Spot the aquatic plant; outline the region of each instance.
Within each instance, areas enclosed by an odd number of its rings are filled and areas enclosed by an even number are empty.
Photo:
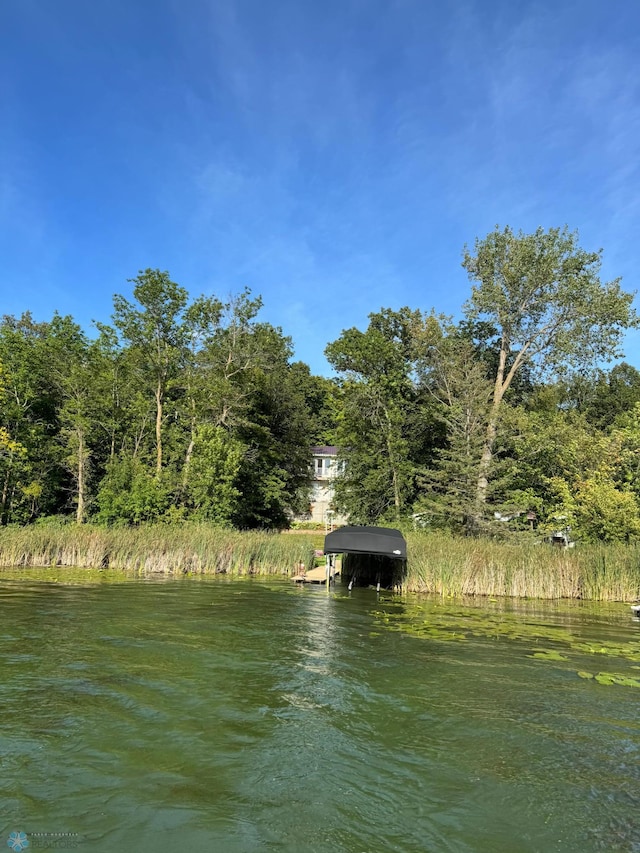
[[[290,577],[298,564],[313,565],[314,550],[322,547],[324,536],[320,533],[297,532],[278,533],[222,529],[206,523],[182,523],[111,528],[94,525],[38,525],[0,528],[0,566],[77,566],[116,569],[142,573],[191,574],[277,574]],[[405,534],[408,542],[408,571],[402,587],[405,591],[435,594],[442,597],[484,596],[494,598],[579,599],[605,601],[628,601],[640,597],[640,545],[583,545],[567,551],[529,541],[511,542],[455,537],[445,533],[416,531]]]
[[[474,595],[505,597],[552,599],[566,598],[619,601],[632,600],[640,596],[640,546],[619,544],[601,545],[581,545],[577,548],[565,550],[529,541],[506,542],[458,537],[436,532],[412,532],[406,534],[409,556],[407,590],[456,597]]]
[[[575,601],[547,602],[536,600],[516,601],[506,598],[494,602],[478,599],[456,600],[408,595],[400,599],[381,599],[373,615],[380,629],[399,632],[421,640],[439,649],[438,658],[444,659],[444,649],[461,643],[468,644],[471,656],[488,643],[493,649],[501,643],[513,650],[519,650],[524,665],[546,666],[560,670],[569,678],[572,674],[601,685],[623,687],[640,687],[640,638],[625,631],[613,640],[603,638],[600,621],[593,616],[607,611],[610,619],[621,617],[622,607],[618,605],[590,604]],[[615,666],[615,672],[600,671],[602,664]],[[629,618],[625,615],[624,624],[628,626]]]
[[[640,677],[631,677],[623,673],[608,673],[602,672],[595,674],[580,670],[577,674],[583,679],[592,680],[604,685],[616,685],[632,687],[640,687]]]
[[[313,558],[313,542],[309,536],[281,535],[265,532],[241,532],[222,529],[204,523],[175,525],[155,525],[125,528],[111,528],[88,525],[78,526],[64,525],[54,526],[7,527],[0,532],[0,566],[89,567],[145,573],[178,574],[270,574],[291,575],[299,562],[309,566]]]

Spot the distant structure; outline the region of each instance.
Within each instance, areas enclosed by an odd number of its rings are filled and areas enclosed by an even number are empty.
[[[334,481],[339,471],[338,451],[336,446],[316,446],[311,448],[312,454],[312,488],[309,514],[303,520],[323,523],[325,527],[332,528],[337,524],[344,524],[346,519],[335,512],[333,508],[334,492]]]

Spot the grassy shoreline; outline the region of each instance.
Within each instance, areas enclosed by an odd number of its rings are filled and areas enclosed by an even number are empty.
[[[269,574],[292,575],[295,564],[301,562],[308,566],[315,546],[309,537],[297,539],[264,532],[241,532],[216,529],[206,525],[162,525],[134,528],[110,528],[87,525],[80,527],[74,525],[10,528],[0,531],[0,566],[84,567],[127,571],[140,574]]]
[[[0,567],[82,567],[147,574],[250,574],[292,576],[298,563],[311,564],[314,548],[322,548],[323,534],[222,531],[201,523],[175,526],[161,525],[136,528],[108,528],[86,525],[37,526],[0,529]],[[635,545],[585,545],[569,551],[531,543],[507,543],[457,538],[437,533],[407,532],[409,560],[405,591],[451,596],[481,596],[553,599],[566,598],[608,601],[630,601],[640,597],[640,547]]]
[[[409,533],[407,537],[409,558],[408,590],[448,596],[478,596],[553,599],[563,598],[602,601],[634,601],[640,596],[640,547],[636,545],[582,545],[574,549],[561,549],[531,542],[513,543],[458,538],[436,533],[425,534]]]

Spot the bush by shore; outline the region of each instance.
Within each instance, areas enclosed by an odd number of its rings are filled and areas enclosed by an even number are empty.
[[[323,534],[315,536],[294,533],[242,532],[215,528],[204,524],[160,525],[132,528],[111,528],[70,524],[4,528],[0,532],[0,566],[90,567],[143,574],[257,574],[289,577],[297,572],[299,564],[312,565],[314,549],[322,546]],[[404,590],[448,596],[501,596],[554,599],[561,598],[619,601],[633,601],[640,596],[640,545],[585,545],[568,551],[530,542],[508,543],[487,540],[456,538],[440,533],[407,532],[409,561]]]

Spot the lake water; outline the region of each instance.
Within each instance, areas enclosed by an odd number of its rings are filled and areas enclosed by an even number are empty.
[[[56,582],[8,570],[0,575],[0,845],[8,838],[18,850],[24,832],[31,847],[88,851],[174,851],[360,853],[403,851],[518,853],[525,851],[640,851],[640,624],[625,605],[462,602],[396,597],[363,589],[296,588],[286,581],[203,579],[111,581],[115,575],[59,571]]]

